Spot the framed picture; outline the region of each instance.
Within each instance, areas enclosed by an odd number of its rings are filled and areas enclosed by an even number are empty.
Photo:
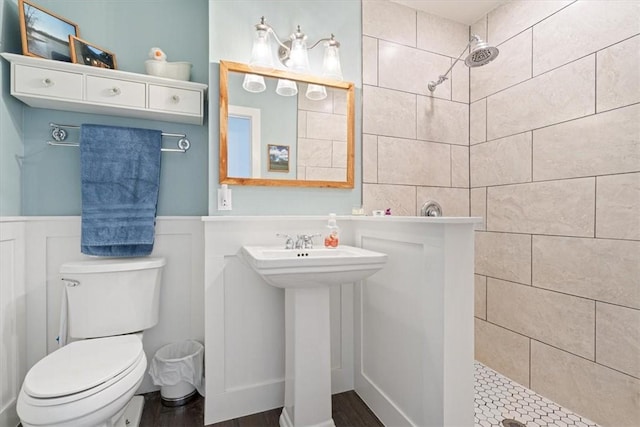
[[[268,170],[271,172],[289,172],[289,158],[290,146],[286,145],[282,145],[268,144]]]
[[[78,26],[74,23],[26,0],[18,0],[23,55],[62,61],[71,62],[69,42],[69,35],[79,36]]]
[[[116,59],[114,54],[77,37],[69,34],[69,41],[71,60],[74,63],[82,64],[100,68],[113,69],[117,69]]]

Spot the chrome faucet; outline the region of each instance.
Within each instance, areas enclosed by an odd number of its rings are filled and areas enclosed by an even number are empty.
[[[283,234],[277,233],[276,236],[279,237],[285,238],[285,249],[293,249],[294,247],[294,242],[292,237],[286,234]]]
[[[320,236],[320,234],[315,234],[309,235],[303,234],[301,235],[297,235],[297,239],[295,243],[295,249],[312,249],[313,247],[313,238],[316,237]]]
[[[293,239],[290,235],[277,233],[276,236],[286,239],[285,242],[285,249],[313,249],[313,238],[322,235],[320,234],[313,234],[309,235],[305,234],[300,234],[296,236],[295,244]]]

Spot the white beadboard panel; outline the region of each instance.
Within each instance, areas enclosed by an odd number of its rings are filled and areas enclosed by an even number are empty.
[[[533,236],[533,285],[564,293],[640,309],[640,249],[640,242],[602,239],[592,239],[550,236]]]
[[[284,290],[270,286],[238,256],[227,256],[224,260],[224,327],[227,332],[223,346],[225,365],[224,390],[228,392],[250,387],[255,384],[284,381],[285,364],[284,309]]]
[[[363,34],[369,36],[391,41],[409,46],[416,47],[416,11],[410,8],[384,0],[364,0],[362,3],[362,28]]]
[[[469,105],[465,103],[454,102],[418,95],[417,98],[417,139],[438,142],[468,146],[469,142]]]
[[[640,34],[603,50],[597,53],[597,111],[599,112],[635,103],[640,102],[640,55]]]
[[[383,251],[389,255],[386,267],[356,287],[355,317],[356,321],[356,391],[376,414],[385,425],[401,426],[418,425],[472,425],[472,411],[460,411],[460,407],[471,408],[472,392],[472,375],[467,365],[473,356],[473,303],[472,249],[470,240],[472,231],[471,225],[453,230],[448,227],[442,229],[423,220],[420,227],[399,227],[400,223],[389,222],[384,228],[373,226],[385,220],[371,222],[356,232],[356,240],[361,241],[364,248]],[[455,254],[456,259],[448,258],[448,254]]]
[[[558,349],[533,340],[531,344],[531,387],[534,391],[604,426],[635,427],[640,416],[640,380]],[[586,392],[576,393],[578,389]]]
[[[17,399],[27,368],[26,323],[27,319],[25,271],[25,239],[24,224],[20,221],[6,221],[0,220],[0,314],[0,379],[0,426],[18,426],[19,420],[16,410]]]
[[[596,362],[636,377],[640,379],[640,326],[640,310],[627,308],[609,304],[596,302],[596,346]]]
[[[640,2],[624,0],[591,0],[589,1],[577,1],[556,14],[533,27],[533,64],[534,76],[549,70],[595,52],[619,41],[640,33]]]
[[[363,85],[371,85],[375,86],[378,85],[378,40],[371,37],[363,36],[362,41],[363,61],[362,65],[363,69]]]
[[[475,359],[488,366],[524,386],[529,387],[529,359],[530,339],[522,335],[485,321],[479,319],[475,319]]]
[[[545,74],[541,75],[488,97],[487,102],[487,138],[490,140],[585,116],[595,112],[595,55],[591,55]]]
[[[565,350],[594,361],[595,335],[595,305],[594,301],[524,285],[488,278],[487,283],[487,320],[510,330]]]
[[[477,143],[486,141],[486,137],[487,101],[485,98],[470,104],[470,144],[472,145]]]
[[[362,328],[362,374],[379,389],[385,391],[395,405],[401,409],[408,419],[418,425],[426,424],[422,410],[424,389],[427,385],[424,371],[425,365],[421,349],[425,348],[427,337],[418,333],[420,326],[426,324],[427,309],[423,305],[427,299],[426,289],[418,290],[415,285],[416,281],[409,272],[421,271],[424,247],[420,244],[367,238],[367,249],[376,250],[384,250],[390,256],[386,267],[361,286]],[[395,306],[399,314],[391,317],[389,310],[382,307]],[[385,360],[393,361],[393,375],[389,375],[389,370]],[[415,331],[404,329],[414,324]],[[405,333],[397,333],[402,329]]]
[[[597,177],[596,214],[596,237],[640,240],[640,173],[624,174]]]
[[[547,127],[533,131],[533,180],[545,180],[600,175],[640,171],[640,104],[622,108]]]
[[[205,218],[205,258],[204,299],[207,309],[204,315],[205,335],[208,350],[205,354],[205,366],[207,373],[207,400],[205,406],[205,425],[282,406],[284,398],[285,354],[285,324],[284,291],[269,285],[246,264],[239,252],[242,245],[284,245],[276,233],[296,234],[321,232],[326,225],[326,217],[263,217],[219,217]],[[333,393],[353,389],[353,286],[348,284],[331,288],[331,356]],[[341,222],[341,241],[347,244],[353,243],[349,225]]]
[[[447,19],[424,12],[418,10],[417,15],[417,47],[424,50],[441,54],[453,58],[457,58],[467,44],[469,39],[469,26],[464,24]],[[444,73],[445,70],[440,73]]]
[[[388,184],[422,185],[441,186],[451,186],[451,156],[450,145],[407,139],[391,138],[380,136],[378,140],[378,182]]]
[[[566,1],[554,0],[538,0],[534,1],[510,1],[488,13],[488,41],[494,45],[498,45],[510,38],[539,22],[545,19],[564,7],[572,3],[573,0]]]
[[[367,215],[371,215],[373,210],[384,210],[390,207],[393,215],[410,216],[415,215],[416,209],[416,186],[410,186],[398,185],[368,184],[364,183],[363,186],[363,206]]]
[[[157,349],[166,344],[187,339],[204,340],[203,279],[203,253],[202,224],[199,217],[158,217],[156,225],[156,240],[152,256],[163,256],[168,260],[163,272],[159,323],[144,333],[143,345],[148,360],[152,359]],[[61,291],[59,268],[62,263],[86,258],[80,251],[80,217],[29,217],[26,223],[27,246],[30,256],[26,261],[26,278],[29,291],[28,300],[29,315],[27,321],[28,349],[27,362],[30,367],[47,354],[57,348],[57,341]],[[145,376],[138,392],[146,392],[159,389],[153,385],[149,376]]]
[[[405,46],[381,40],[378,43],[378,65],[379,71],[378,86],[423,95],[431,94],[424,79],[428,76],[435,78],[446,71],[451,65],[451,59],[448,57]],[[432,95],[446,99],[451,99],[451,80],[446,80]]]
[[[471,187],[480,187],[527,182],[531,181],[531,166],[532,140],[531,131],[475,145],[470,147]]]
[[[393,90],[364,85],[363,90],[363,132],[365,133],[415,139],[416,135],[416,95]]]
[[[532,34],[530,29],[509,40],[499,46],[499,54],[495,60],[490,63],[483,66],[470,68],[470,86],[471,100],[475,101],[526,80],[532,77],[531,68],[532,42]]]
[[[362,147],[363,155],[363,182],[368,183],[376,183],[378,180],[378,140],[376,135],[363,134],[363,149]]]
[[[562,235],[581,237],[594,237],[595,217],[595,178],[580,178],[580,179],[509,185],[487,188],[487,230],[522,233]]]
[[[495,233],[487,232],[476,232],[475,247],[475,273],[492,277],[525,284],[531,284],[531,236],[523,234]]]
[[[469,190],[462,188],[425,187],[417,187],[417,199],[416,204],[417,210],[416,215],[420,215],[420,211],[423,204],[428,201],[435,201],[439,203],[442,209],[442,215],[448,217],[462,217],[469,216]]]

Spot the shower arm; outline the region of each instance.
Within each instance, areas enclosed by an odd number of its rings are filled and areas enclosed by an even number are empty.
[[[470,36],[470,40],[456,60],[454,62],[444,74],[439,76],[438,81],[429,81],[428,86],[429,91],[434,92],[437,86],[441,84],[448,79],[447,76],[453,68],[465,53],[472,43],[478,41],[479,37],[475,34]]]

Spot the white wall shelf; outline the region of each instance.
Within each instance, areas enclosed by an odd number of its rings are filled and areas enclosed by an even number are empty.
[[[31,107],[86,113],[109,115],[203,125],[204,119],[204,103],[208,86],[200,83],[170,79],[116,70],[111,70],[8,53],[0,53],[3,57],[11,63],[11,95],[19,99]]]

